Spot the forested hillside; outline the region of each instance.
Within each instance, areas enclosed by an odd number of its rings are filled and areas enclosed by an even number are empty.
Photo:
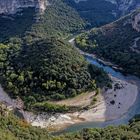
[[[35,21],[35,10],[31,8],[32,9],[28,8],[30,9],[24,9],[22,15],[20,12],[15,15],[5,16],[0,15],[0,24],[1,22],[0,29],[0,42],[2,42],[9,39],[11,37],[19,36],[20,37],[24,36],[25,32],[30,29],[32,25]]]
[[[47,39],[34,42],[28,46],[25,42],[21,44],[21,40],[14,39],[7,45],[0,45],[0,69],[1,67],[0,76],[0,81],[4,88],[10,96],[15,98],[19,96],[25,102],[26,108],[32,106],[38,102],[48,101],[49,100],[59,100],[75,96],[83,92],[91,90],[96,90],[96,88],[101,87],[108,86],[110,82],[110,79],[104,71],[97,68],[88,64],[85,60],[83,56],[78,53],[76,49],[75,49],[70,45],[58,39],[53,38],[51,39]]]
[[[101,129],[103,128],[86,129],[82,130],[82,131],[69,134],[65,134],[60,136],[52,136],[49,134],[48,133],[46,129],[42,129],[35,127],[33,127],[25,121],[23,120],[21,120],[14,116],[11,112],[7,111],[5,107],[1,105],[0,106],[0,140],[91,140],[101,140],[99,139],[106,140],[139,140],[140,138],[140,132],[139,127],[140,129],[140,123],[139,118],[133,120],[129,125],[125,125],[116,127],[111,126],[106,128]]]
[[[139,39],[140,34],[139,29],[139,15],[140,11],[138,10],[131,14],[120,19],[119,20],[112,23],[104,26],[100,28],[95,28],[88,32],[84,34],[83,34],[76,38],[76,43],[78,47],[87,52],[96,54],[98,57],[103,58],[112,62],[118,65],[124,69],[126,73],[132,73],[136,75],[140,76],[140,50]]]
[[[71,134],[67,134],[59,137],[59,139],[56,138],[56,140],[140,140],[140,134],[139,136],[140,130],[139,131],[140,126],[140,122],[139,119],[137,120],[132,122],[128,125],[124,125],[116,127],[112,126],[111,126],[104,128],[85,129],[82,130],[82,131]]]
[[[33,37],[37,35],[40,37],[49,36],[53,36],[63,38],[65,39],[66,38],[70,35],[75,33],[85,28],[86,24],[86,23],[79,15],[76,10],[68,5],[62,0],[54,0],[52,1],[50,0],[51,5],[47,7],[46,11],[45,12],[40,18],[39,22],[38,22],[32,26],[30,34],[34,36]]]
[[[65,0],[66,3],[70,6],[74,8],[85,21],[87,21],[87,27],[90,28],[96,26],[96,27],[99,26],[106,24],[118,18],[117,14],[116,17],[115,17],[113,13],[117,13],[117,9],[116,5],[115,5],[108,1],[104,0],[89,0],[77,3],[74,2],[74,0]]]
[[[56,101],[74,97],[82,93],[94,91],[96,95],[101,88],[106,90],[111,87],[112,82],[109,76],[104,70],[97,67],[86,62],[85,58],[72,46],[66,41],[69,37],[91,27],[103,25],[112,21],[119,17],[112,14],[116,8],[114,5],[107,1],[103,0],[89,0],[91,3],[79,3],[78,5],[69,0],[50,0],[51,5],[48,5],[44,14],[38,14],[34,8],[26,8],[14,15],[0,15],[0,79],[0,83],[5,92],[13,99],[21,98],[24,104],[22,110],[31,111],[34,113],[43,113],[50,114],[72,112],[73,114],[73,108],[82,112],[82,106],[79,110],[79,107],[56,104]],[[101,58],[108,60],[122,67],[126,72],[140,76],[140,32],[139,27],[140,21],[138,21],[136,25],[134,21],[140,18],[135,16],[140,14],[139,10],[117,21],[99,28],[95,28],[88,32],[80,35],[76,39],[76,45],[83,50],[90,53],[94,53]],[[0,140],[140,140],[140,124],[139,117],[128,125],[113,127],[89,129],[85,129],[78,132],[56,136],[49,135],[47,129],[42,129],[38,127],[32,127],[29,123],[16,117],[13,113],[8,111],[6,107],[0,104]],[[98,100],[91,97],[93,104]],[[88,110],[87,106],[84,110]]]
[[[23,11],[19,12],[14,15],[2,16],[1,14],[0,19],[0,24],[1,22],[0,31],[0,41],[4,41],[12,37],[18,36],[19,37],[27,36],[28,34],[28,38],[41,38],[53,36],[62,38],[66,38],[70,35],[85,28],[85,21],[80,17],[76,11],[61,0],[53,0],[51,5],[47,7],[47,8],[44,14],[42,15],[36,13],[34,8],[24,8]]]
[[[2,16],[1,14],[0,19],[0,24],[1,22],[0,31],[0,41],[4,41],[12,37],[18,36],[22,37],[26,35],[31,38],[40,38],[48,36],[53,36],[62,38],[66,38],[73,34],[82,30],[86,28],[90,28],[94,26],[98,26],[109,22],[116,19],[114,17],[112,14],[112,10],[114,9],[114,5],[109,2],[107,2],[104,0],[94,1],[90,0],[90,2],[77,4],[73,1],[65,0],[50,0],[50,5],[47,6],[46,10],[43,15],[37,14],[34,8],[24,8],[23,11],[19,12],[14,15]],[[103,8],[105,5],[106,9]]]
[[[86,24],[74,9],[67,5],[64,1],[60,0],[54,0],[50,1],[51,5],[47,7],[45,13],[41,15],[38,13],[36,13],[34,8],[26,8],[19,12],[14,15],[4,16],[0,16],[0,22],[2,23],[0,27],[0,41],[6,45],[0,44],[0,80],[2,85],[9,95],[14,98],[20,97],[24,102],[26,107],[24,108],[28,109],[41,107],[45,111],[49,111],[52,109],[46,109],[50,104],[51,108],[56,108],[55,111],[64,111],[69,110],[62,106],[54,106],[45,101],[56,100],[61,100],[66,98],[73,97],[83,92],[91,90],[95,90],[99,87],[109,86],[110,80],[106,73],[102,70],[90,65],[85,61],[84,57],[79,54],[73,47],[64,41],[55,38],[66,38],[72,34],[77,32],[84,28]]]
[[[14,115],[13,114],[13,113],[8,111],[6,107],[7,106],[5,106],[1,104],[0,105],[0,140],[50,140],[51,138],[51,137],[48,133],[46,129],[36,128],[38,127],[33,127],[25,121],[23,120],[21,120]]]
[[[75,3],[74,0],[49,0],[49,4],[50,3],[47,7],[45,12],[41,15],[33,8],[25,8],[14,15],[0,15],[0,24],[1,22],[0,31],[0,42],[4,41],[12,37],[19,36],[17,37],[29,36],[27,37],[31,39],[34,38],[41,38],[53,36],[65,39],[74,34],[90,28],[100,26],[113,21],[119,18],[119,12],[116,5],[108,1],[104,0],[100,0],[92,1],[94,0],[89,0],[86,2]]]

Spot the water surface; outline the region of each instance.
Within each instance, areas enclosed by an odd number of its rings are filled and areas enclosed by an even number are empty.
[[[64,131],[57,132],[57,134],[61,134],[67,132],[72,132],[80,130],[84,128],[93,128],[98,127],[102,128],[107,126],[114,125],[128,124],[130,119],[135,116],[135,115],[140,113],[140,94],[139,95],[138,93],[138,95],[137,99],[134,105],[130,108],[126,114],[120,118],[116,120],[101,122],[88,122],[76,124],[70,126],[63,130]],[[85,56],[86,60],[90,63],[95,65],[100,68],[103,68],[106,72],[114,77],[115,77],[119,79],[124,80],[126,81],[135,83],[138,87],[140,87],[140,79],[134,76],[128,75],[127,76],[122,74],[122,73],[116,70],[115,70],[109,66],[105,65],[97,60],[97,59],[90,56]],[[140,88],[139,91],[139,92],[140,93]]]

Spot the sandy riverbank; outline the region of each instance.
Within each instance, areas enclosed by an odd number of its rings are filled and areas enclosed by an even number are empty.
[[[23,110],[20,111],[28,122],[32,124],[34,126],[39,126],[43,128],[47,127],[48,129],[53,130],[58,130],[63,129],[70,125],[83,122],[102,121],[113,120],[118,119],[126,113],[135,102],[138,94],[138,87],[134,84],[136,83],[129,83],[125,81],[120,80],[116,78],[112,78],[113,82],[113,88],[106,91],[104,91],[98,96],[98,100],[96,104],[89,109],[78,112],[62,114],[59,113],[52,115],[46,113],[38,115],[34,115],[33,113],[23,111]],[[60,103],[72,104],[76,101],[81,99],[82,101],[78,105],[86,103],[89,101],[91,101],[91,97],[93,97],[95,93],[91,92],[91,95],[87,93],[87,96],[83,95],[80,96],[70,100],[62,102]],[[2,88],[0,86],[0,102],[5,102],[9,104],[15,108],[15,102],[13,102],[8,95],[4,92]]]
[[[113,78],[113,88],[109,90],[108,90],[100,95],[101,96],[100,99],[96,105],[96,107],[83,112],[79,115],[80,118],[84,118],[87,121],[104,121],[117,119],[124,115],[128,110],[135,102],[138,94],[138,90],[137,86],[127,82]]]
[[[0,102],[5,102],[7,103],[15,109],[18,105],[20,109],[21,107],[21,111],[19,108],[19,110],[26,120],[34,126],[39,126],[43,128],[46,127],[49,129],[58,130],[65,128],[70,125],[83,122],[102,121],[113,120],[121,118],[131,107],[135,103],[138,93],[138,89],[137,85],[135,81],[129,82],[112,77],[113,83],[113,88],[106,91],[102,91],[102,92],[103,93],[98,96],[98,100],[96,104],[92,106],[87,110],[83,110],[78,112],[62,114],[59,113],[51,115],[47,113],[43,113],[38,115],[36,115],[30,112],[26,112],[22,110],[22,104],[18,104],[18,102],[11,100],[9,96],[5,93],[1,87],[0,88]],[[83,94],[73,99],[70,99],[59,102],[56,103],[59,104],[63,104],[71,106],[71,105],[80,106],[85,107],[83,106],[88,106],[89,104],[92,100],[95,93],[93,92],[92,92],[85,95]]]
[[[62,114],[56,114],[52,116],[48,116],[48,114],[46,119],[45,120],[46,115],[38,116],[37,119],[32,120],[32,125],[37,126],[44,127],[42,128],[46,127],[51,130],[58,130],[63,129],[70,125],[83,122],[102,121],[113,120],[118,119],[124,115],[126,115],[125,114],[135,102],[138,94],[138,87],[135,85],[115,78],[111,78],[113,79],[113,88],[103,92],[98,98],[99,98],[98,102],[91,108],[89,110],[85,110],[78,112]]]
[[[138,88],[134,82],[132,81],[131,83],[117,79],[118,78],[112,78],[113,82],[113,88],[106,91],[103,91],[98,97],[98,102],[93,106],[90,109],[72,113],[61,114],[59,113],[52,115],[46,113],[38,115],[34,115],[33,113],[23,111],[23,110],[20,111],[28,122],[32,124],[34,126],[39,126],[43,128],[47,127],[48,129],[53,130],[58,130],[63,129],[73,124],[84,122],[100,121],[113,120],[118,119],[126,113],[135,102],[138,94]],[[85,104],[87,101],[91,101],[91,97],[93,97],[95,92],[91,92],[91,95],[87,93],[87,96],[82,95],[78,97],[74,98],[74,100],[71,99],[67,101],[62,102],[60,103],[72,104],[76,101],[82,99],[80,100],[84,100],[78,103],[82,105],[83,105],[85,100]],[[15,104],[3,90],[0,86],[0,102],[5,102],[9,104],[15,108]]]

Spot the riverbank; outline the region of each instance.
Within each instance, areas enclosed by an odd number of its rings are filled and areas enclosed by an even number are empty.
[[[32,124],[34,126],[38,126],[44,128],[48,128],[48,130],[53,131],[57,131],[62,130],[68,127],[69,126],[80,123],[89,122],[93,123],[92,122],[92,121],[97,122],[95,121],[101,122],[113,120],[121,118],[128,110],[132,107],[136,100],[138,95],[138,87],[134,84],[112,77],[113,82],[113,86],[112,89],[105,90],[98,96],[98,100],[97,103],[90,107],[89,109],[80,111],[78,112],[61,114],[59,113],[52,115],[46,114],[46,113],[38,115],[39,116],[34,117],[30,117],[25,115],[26,120]],[[71,101],[72,103],[72,98]]]
[[[113,82],[113,88],[103,92],[100,98],[100,99],[97,104],[96,107],[82,113],[81,113],[79,117],[84,118],[85,118],[86,121],[108,121],[117,119],[124,115],[135,102],[138,95],[138,88],[137,86],[132,84],[125,81],[120,80],[115,78],[112,78]]]
[[[56,131],[64,129],[71,125],[83,123],[88,122],[104,122],[112,120],[116,120],[119,119],[127,113],[129,112],[130,108],[134,105],[138,95],[139,91],[138,92],[138,87],[135,81],[136,80],[130,79],[128,82],[127,77],[123,76],[123,78],[119,75],[120,76],[116,76],[118,73],[117,71],[115,76],[111,77],[114,84],[113,85],[112,89],[104,90],[102,91],[100,95],[98,95],[97,101],[94,105],[89,106],[93,98],[95,93],[93,92],[81,95],[75,98],[66,100],[59,102],[55,103],[57,104],[72,105],[70,106],[75,105],[85,107],[87,106],[89,108],[84,109],[81,111],[77,111],[73,113],[64,113],[66,114],[58,113],[52,114],[44,113],[36,115],[30,112],[23,111],[22,109],[22,105],[20,106],[18,111],[20,112],[25,120],[30,123],[34,126],[38,126],[44,128],[48,128],[48,130],[52,131]],[[3,90],[0,90],[0,102],[5,102],[9,104],[14,108],[16,108],[18,104],[15,104],[15,101],[11,100]],[[83,55],[91,56],[93,59],[89,62],[93,61],[92,62],[96,61],[94,56],[83,52],[80,52],[81,54],[84,53]],[[110,70],[109,75],[111,75],[112,71],[111,72]],[[135,113],[134,115],[138,112],[133,112]]]
[[[135,102],[138,95],[138,88],[134,81],[131,81],[131,83],[112,77],[113,84],[113,88],[112,89],[104,90],[98,97],[98,101],[92,106],[87,110],[83,110],[78,112],[61,114],[62,113],[53,114],[41,113],[43,114],[36,115],[30,112],[23,111],[22,109],[18,111],[23,115],[23,116],[27,122],[31,123],[34,126],[38,126],[44,128],[48,128],[48,130],[55,131],[61,130],[65,128],[74,124],[83,123],[83,122],[102,121],[100,122],[118,119],[126,113],[131,107]],[[15,102],[12,100],[10,98],[3,90],[4,89],[0,88],[0,102],[6,103],[15,108],[16,106]],[[91,101],[91,97],[95,95],[92,91],[92,94],[87,94],[87,96],[81,96],[81,100],[83,100],[77,105],[84,105],[84,102]],[[73,100],[74,102],[80,99],[80,95],[79,98],[74,98],[74,100],[71,99],[67,101],[61,102],[61,104],[73,104]]]
[[[22,109],[18,111],[23,115],[23,116],[27,122],[31,123],[34,126],[38,126],[44,128],[48,128],[48,130],[53,131],[58,131],[66,128],[69,126],[76,124],[85,122],[100,121],[102,122],[112,120],[118,119],[124,115],[131,107],[135,102],[138,95],[138,88],[134,81],[131,81],[131,83],[112,77],[113,84],[113,88],[112,89],[104,90],[98,97],[98,101],[92,106],[89,109],[80,111],[79,112],[60,114],[62,113],[53,114],[41,113],[43,114],[36,115],[30,112],[23,111]],[[91,97],[95,96],[93,91],[92,94],[88,94],[85,96],[81,96],[74,98],[74,100],[71,99],[67,101],[61,102],[61,104],[74,104],[74,102],[81,99],[81,102],[77,103],[77,105],[83,105],[89,101],[91,101]],[[10,98],[0,87],[0,101],[8,104],[14,108],[16,107],[16,105],[14,101],[10,99]]]
[[[77,51],[82,55],[86,56],[91,57],[97,60],[98,62],[111,67],[112,68],[121,72],[124,72],[123,68],[119,67],[119,66],[108,61],[106,61],[102,58],[103,59],[98,58],[95,54],[91,54],[83,51],[77,47],[76,48],[75,42],[75,38],[73,38],[68,41],[72,46],[73,46],[77,49],[75,50],[79,50]]]

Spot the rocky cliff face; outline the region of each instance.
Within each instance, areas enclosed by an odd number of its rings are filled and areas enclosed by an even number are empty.
[[[118,9],[121,13],[123,15],[139,7],[140,7],[140,1],[136,0],[113,0],[117,2],[116,3]]]
[[[138,13],[137,14],[133,16],[132,23],[132,25],[133,29],[134,29],[138,32],[140,32],[140,12]]]
[[[122,15],[126,14],[131,11],[139,7],[140,7],[140,0],[102,0],[105,1],[109,2],[116,6],[117,12],[116,14],[115,12],[115,16],[117,14],[121,14]],[[82,2],[84,1],[88,1],[87,2],[90,0],[73,0],[77,3]]]
[[[45,10],[47,2],[46,0],[0,0],[0,14],[12,14],[16,13],[19,9],[29,7],[34,7],[40,11],[43,12]]]

